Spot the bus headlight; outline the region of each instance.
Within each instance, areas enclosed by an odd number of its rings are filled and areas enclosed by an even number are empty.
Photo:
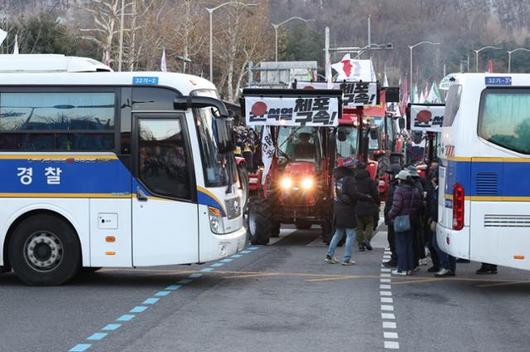
[[[223,234],[224,232],[223,220],[221,211],[219,209],[211,207],[208,207],[208,211],[210,227],[211,231],[216,234]]]
[[[282,189],[287,190],[292,188],[293,182],[291,178],[287,176],[286,176],[281,179],[280,185]]]
[[[301,186],[303,190],[311,190],[314,186],[314,179],[311,177],[306,177],[302,179]]]

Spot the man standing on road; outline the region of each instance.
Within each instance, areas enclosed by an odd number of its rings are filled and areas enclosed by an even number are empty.
[[[389,267],[391,268],[397,266],[397,254],[395,246],[395,235],[393,227],[389,219],[388,218],[388,214],[391,208],[392,204],[393,196],[398,183],[396,176],[399,172],[401,170],[401,166],[396,163],[391,165],[390,170],[386,171],[391,174],[390,178],[390,182],[388,194],[384,209],[384,215],[385,223],[387,226],[387,238],[389,246],[391,253],[391,258],[388,262],[383,263],[385,267]]]
[[[356,208],[356,204],[358,200],[371,200],[372,198],[359,193],[357,189],[353,170],[349,168],[354,163],[349,163],[342,167],[337,168],[335,172],[335,199],[334,206],[335,232],[329,246],[325,261],[327,263],[334,264],[339,262],[334,256],[338,244],[346,234],[347,235],[344,254],[342,264],[348,266],[356,263],[351,259],[353,244],[355,240],[356,216],[355,212]]]
[[[370,174],[366,169],[366,164],[362,163],[359,163],[355,175],[357,189],[361,194],[370,196],[372,200],[359,200],[356,205],[357,225],[357,239],[359,251],[364,251],[364,249],[373,250],[370,242],[372,238],[375,226],[374,222],[379,212],[380,201],[376,183],[370,178]]]

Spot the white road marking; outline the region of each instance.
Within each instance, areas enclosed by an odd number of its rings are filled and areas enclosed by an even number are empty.
[[[394,322],[383,321],[382,325],[384,329],[395,329],[397,328],[397,324]]]
[[[380,294],[381,306],[380,306],[383,329],[397,329],[396,316],[394,313],[394,308],[391,287],[391,269],[386,267],[382,264],[380,271]],[[397,332],[383,331],[384,343],[384,350],[391,349],[395,350],[399,349],[398,335]],[[382,259],[383,264],[391,259],[391,252],[386,247]]]
[[[384,344],[385,349],[399,349],[399,342],[393,341],[385,341]]]
[[[381,310],[384,311],[394,311],[394,307],[391,305],[381,305]]]
[[[384,338],[387,339],[387,338],[392,339],[398,339],[398,333],[394,332],[384,332]]]
[[[395,315],[392,313],[382,313],[381,316],[382,314],[382,319],[393,320],[395,320]]]

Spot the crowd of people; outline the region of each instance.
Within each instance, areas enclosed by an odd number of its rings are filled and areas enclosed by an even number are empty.
[[[386,171],[389,175],[390,183],[384,208],[384,221],[388,228],[388,241],[391,254],[391,259],[383,264],[387,267],[393,268],[392,274],[402,276],[411,275],[420,270],[420,266],[428,264],[428,255],[431,259],[432,265],[427,271],[437,277],[448,277],[455,276],[457,259],[441,250],[436,240],[436,228],[438,220],[438,163],[432,162],[429,166],[417,167],[413,165],[403,169],[400,164],[391,164]],[[352,259],[353,245],[357,243],[359,251],[372,250],[370,242],[377,227],[381,203],[376,183],[371,179],[364,163],[353,161],[335,169],[335,202],[334,206],[335,230],[326,255],[325,262],[332,264],[352,265],[356,262]],[[484,262],[476,274],[497,274],[497,266]],[[344,254],[342,260],[336,259],[335,254],[338,245],[346,235]],[[417,169],[421,169],[421,176]]]

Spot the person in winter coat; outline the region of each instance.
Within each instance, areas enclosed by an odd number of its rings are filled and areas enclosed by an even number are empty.
[[[411,225],[409,229],[402,231],[395,231],[397,258],[398,268],[391,273],[397,275],[411,275],[415,267],[414,239],[416,223],[415,220],[419,212],[422,205],[422,198],[420,193],[414,185],[412,180],[409,176],[408,171],[402,170],[397,176],[399,184],[395,191],[393,196],[392,207],[388,214],[389,220],[394,221],[399,216],[408,215]]]
[[[356,217],[355,213],[357,200],[369,200],[372,198],[362,194],[357,191],[353,170],[346,167],[339,167],[336,171],[334,212],[335,224],[335,232],[329,245],[326,257],[325,262],[330,264],[334,264],[339,262],[334,256],[338,244],[346,234],[347,236],[345,244],[345,248],[342,265],[352,265],[356,263],[351,259],[353,244],[355,240]]]
[[[398,184],[397,175],[401,169],[401,165],[396,163],[391,165],[390,170],[386,172],[391,173],[391,180],[389,185],[388,196],[386,203],[385,201],[384,214],[385,223],[387,226],[387,238],[389,245],[391,253],[391,258],[389,261],[382,263],[387,267],[397,267],[397,254],[395,246],[395,235],[393,227],[391,222],[388,217],[389,212],[390,212],[392,205],[393,196]]]
[[[426,207],[425,198],[426,200],[425,187],[419,174],[415,166],[411,165],[406,169],[409,173],[412,183],[418,190],[422,198],[422,202],[419,212],[418,210],[417,225],[415,231],[414,243],[416,267],[420,265],[426,265],[427,263],[425,248]]]
[[[359,200],[356,205],[357,225],[357,240],[359,251],[364,251],[365,249],[372,250],[370,242],[373,236],[374,228],[374,222],[379,212],[380,201],[379,198],[379,193],[375,181],[370,178],[370,174],[366,169],[366,165],[362,163],[359,164],[355,173],[356,184],[358,192],[365,195],[369,195],[372,199],[368,200]]]

